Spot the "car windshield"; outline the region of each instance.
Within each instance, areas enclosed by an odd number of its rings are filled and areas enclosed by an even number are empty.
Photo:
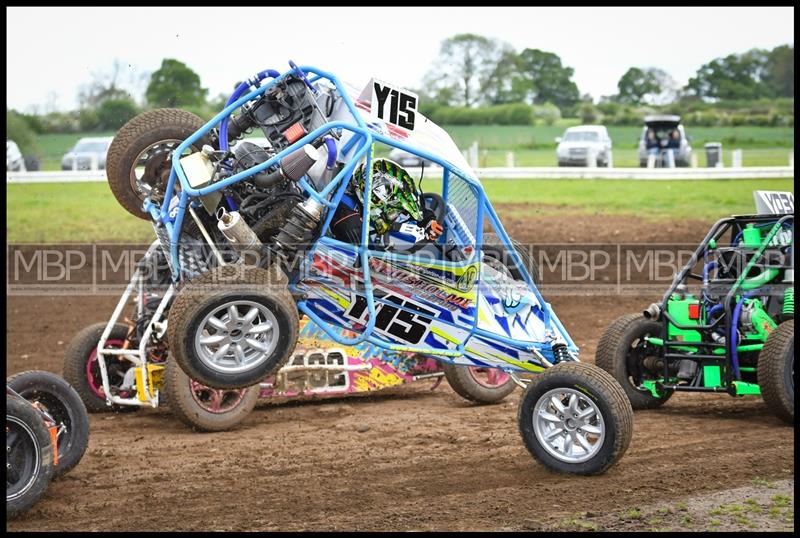
[[[594,131],[569,131],[565,133],[564,140],[567,141],[585,141],[594,142],[599,140],[599,134]]]
[[[77,152],[106,152],[108,144],[106,142],[90,141],[92,142],[86,141],[88,142],[80,142],[75,146],[74,151]]]

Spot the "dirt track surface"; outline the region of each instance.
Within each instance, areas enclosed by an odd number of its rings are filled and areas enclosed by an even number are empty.
[[[260,405],[235,431],[211,434],[193,433],[162,409],[118,415],[92,414],[90,445],[79,466],[51,486],[41,501],[20,518],[6,524],[9,530],[568,530],[672,528],[679,531],[715,528],[712,519],[720,519],[727,530],[751,528],[731,514],[715,515],[719,505],[699,501],[713,494],[722,503],[753,497],[766,517],[777,511],[769,526],[751,518],[758,528],[793,529],[794,429],[772,416],[759,398],[735,399],[725,395],[677,394],[660,410],[636,412],[632,444],[620,463],[602,476],[586,478],[553,474],[530,457],[521,441],[516,424],[520,390],[495,406],[474,406],[459,398],[445,383],[431,392],[431,382],[421,382],[369,395],[304,402]],[[116,297],[11,297],[7,309],[7,375],[26,369],[45,369],[60,373],[64,347],[79,329],[107,317],[116,302]],[[518,240],[564,241],[550,232],[560,226],[578,241],[698,241],[710,223],[685,224],[663,239],[664,227],[622,217],[586,217],[583,221],[543,219],[507,223]],[[583,360],[591,363],[600,333],[616,316],[637,311],[659,297],[547,297],[581,349]],[[692,517],[682,515],[686,502]]]

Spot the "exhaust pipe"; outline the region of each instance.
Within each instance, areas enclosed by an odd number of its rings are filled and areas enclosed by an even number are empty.
[[[646,319],[654,321],[658,321],[660,317],[661,311],[661,307],[656,303],[652,303],[647,309],[643,311],[643,315]]]

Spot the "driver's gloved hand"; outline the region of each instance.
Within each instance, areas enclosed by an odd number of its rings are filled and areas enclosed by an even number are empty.
[[[432,241],[438,238],[443,233],[443,228],[435,219],[435,214],[430,208],[423,208],[423,217],[419,224],[425,231],[425,236],[427,239]]]
[[[428,240],[433,241],[439,238],[443,232],[443,227],[435,220],[431,220],[425,227],[425,235]]]

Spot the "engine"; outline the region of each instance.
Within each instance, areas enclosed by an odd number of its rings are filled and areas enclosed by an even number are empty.
[[[336,133],[331,132],[304,146],[281,159],[279,163],[221,191],[201,198],[207,213],[198,219],[217,243],[223,242],[220,233],[236,250],[249,251],[257,250],[278,255],[287,270],[292,267],[294,256],[302,245],[311,241],[322,217],[324,206],[306,197],[298,182],[305,175],[318,190],[326,184],[341,166],[335,159],[337,154]],[[293,143],[324,124],[333,109],[337,97],[333,88],[313,89],[300,76],[292,75],[281,80],[258,98],[243,106],[240,113],[230,117],[228,128],[229,151],[222,151],[206,146],[202,152],[180,159],[191,185],[201,187],[219,181],[262,164]],[[257,128],[263,132],[267,141],[258,144],[241,137]]]

